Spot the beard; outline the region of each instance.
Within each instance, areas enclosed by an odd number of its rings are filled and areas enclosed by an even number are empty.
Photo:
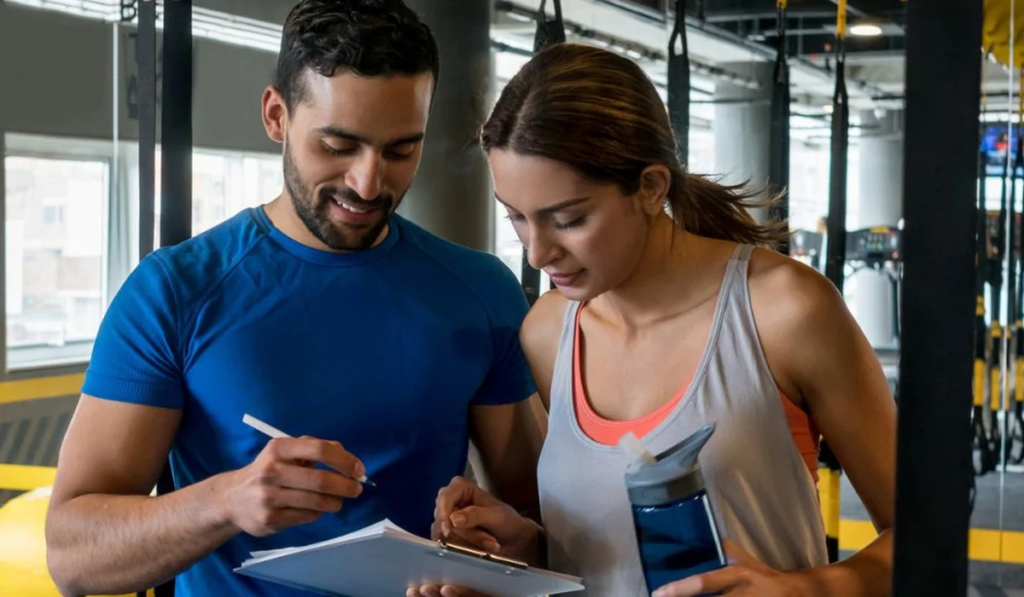
[[[364,251],[370,249],[381,236],[397,203],[393,195],[384,193],[371,200],[365,200],[349,187],[324,186],[315,197],[300,175],[286,143],[284,153],[284,181],[297,215],[313,236],[333,250],[347,252]],[[373,209],[378,218],[369,223],[360,225],[333,221],[330,215],[331,204],[336,203],[336,197],[359,209]]]

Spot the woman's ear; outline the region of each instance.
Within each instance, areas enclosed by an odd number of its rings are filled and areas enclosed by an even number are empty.
[[[646,168],[641,175],[641,182],[638,197],[641,206],[645,213],[651,216],[656,215],[663,211],[666,199],[671,187],[672,177],[670,170],[663,165],[653,165]]]

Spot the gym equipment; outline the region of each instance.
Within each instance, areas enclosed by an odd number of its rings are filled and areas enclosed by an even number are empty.
[[[688,160],[688,149],[690,98],[690,65],[687,36],[685,22],[685,0],[676,0],[675,7],[675,21],[673,30],[669,40],[668,57],[668,106],[670,114],[671,123],[674,130],[677,143],[677,152],[684,165]],[[682,41],[682,49],[681,53],[676,53],[676,43],[677,39]]]
[[[885,276],[890,281],[892,290],[891,312],[893,325],[892,334],[892,346],[899,348],[900,328],[900,292],[902,276],[902,230],[893,226],[879,226],[847,232],[846,249],[847,278],[866,268],[874,270]]]
[[[161,162],[162,174],[161,203],[162,207],[160,245],[165,246],[173,245],[190,238],[192,226],[191,175],[192,147],[192,0],[178,0],[167,4],[164,10],[162,102],[161,107],[162,141]],[[155,208],[156,76],[156,9],[155,2],[137,2],[137,10],[132,10],[132,6],[122,3],[122,19],[130,21],[133,12],[137,13],[139,32],[140,128],[139,257],[140,261],[154,249]],[[156,485],[157,496],[175,491],[168,460],[164,465]],[[175,580],[171,579],[151,590],[155,597],[174,597]],[[137,597],[143,597],[145,592],[138,592]]]
[[[835,55],[836,67],[836,80],[833,101],[831,140],[831,166],[825,273],[842,295],[844,284],[844,264],[846,241],[846,223],[848,140],[849,118],[848,95],[845,83],[845,44],[847,0],[838,0]],[[826,493],[834,500],[838,499],[842,470],[838,459],[823,439],[819,449],[819,460],[827,471],[821,478],[830,485]],[[831,563],[839,560],[838,521],[838,512],[830,508],[827,513],[835,520],[825,520],[827,549]]]
[[[778,46],[773,74],[773,86],[771,102],[769,179],[773,187],[773,194],[779,194],[779,201],[771,207],[770,218],[775,221],[787,221],[789,216],[789,198],[788,194],[790,162],[790,82],[787,58],[786,15],[787,0],[777,0],[777,40]],[[792,254],[789,242],[783,242],[777,249],[783,254]]]
[[[980,179],[978,198],[978,209],[975,255],[976,268],[975,283],[976,305],[974,331],[975,342],[974,351],[973,400],[971,423],[974,439],[974,449],[978,451],[979,461],[973,466],[975,475],[982,475],[994,469],[994,462],[984,408],[986,392],[986,372],[988,368],[988,329],[986,320],[985,297],[985,287],[990,269],[992,245],[986,210],[987,196],[985,180],[985,168],[987,159],[984,151],[980,151],[978,155]]]
[[[824,237],[822,234],[803,229],[799,229],[792,232],[789,244],[789,255],[793,258],[805,263],[818,271],[822,271],[822,252]]]

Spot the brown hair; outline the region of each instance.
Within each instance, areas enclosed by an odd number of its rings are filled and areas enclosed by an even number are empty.
[[[673,219],[682,229],[701,236],[772,247],[789,236],[786,222],[757,223],[746,209],[771,206],[777,199],[760,200],[761,191],[744,185],[725,186],[703,177],[687,173],[677,152],[677,145],[667,111],[652,82],[635,62],[600,48],[561,42],[538,53],[506,85],[481,133],[481,144],[484,150],[499,149],[551,159],[566,164],[592,182],[616,184],[625,195],[639,191],[642,171],[652,164],[662,164],[672,172],[667,204]]]

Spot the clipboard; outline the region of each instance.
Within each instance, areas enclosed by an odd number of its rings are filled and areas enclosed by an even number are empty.
[[[408,587],[426,583],[459,585],[495,597],[528,597],[569,593],[585,589],[580,578],[528,566],[525,562],[466,547],[428,540],[408,533],[386,519],[374,525],[338,538],[306,546],[254,553],[251,558],[235,569],[236,573],[254,578],[333,597],[403,597]]]

